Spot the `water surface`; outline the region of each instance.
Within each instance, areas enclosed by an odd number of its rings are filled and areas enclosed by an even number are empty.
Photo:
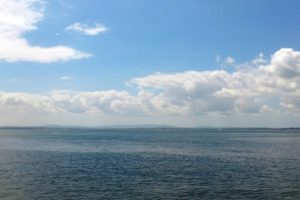
[[[48,128],[44,129],[0,129],[0,200],[28,199],[32,200],[39,199],[61,200],[69,199],[215,199],[300,199],[300,130],[242,129],[126,129],[63,129]]]

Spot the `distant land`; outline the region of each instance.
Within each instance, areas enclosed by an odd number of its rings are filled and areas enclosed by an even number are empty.
[[[277,130],[300,130],[300,127],[282,127],[278,128],[268,127],[204,127],[206,126],[198,127],[179,127],[166,125],[146,124],[142,124],[140,125],[117,125],[97,126],[81,126],[61,125],[54,125],[34,126],[0,126],[0,129],[49,129],[53,128],[54,129],[141,129],[139,128],[146,129],[201,129],[216,130],[220,131],[225,130]]]

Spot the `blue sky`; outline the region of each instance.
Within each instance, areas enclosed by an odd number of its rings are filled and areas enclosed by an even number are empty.
[[[0,8],[5,14],[0,15],[0,36],[8,39],[2,41],[3,50],[0,49],[0,90],[6,95],[19,95],[17,99],[26,98],[26,109],[20,107],[19,122],[1,120],[3,124],[27,124],[23,119],[28,104],[42,103],[35,99],[28,99],[30,95],[47,98],[54,106],[56,111],[38,123],[45,124],[51,123],[72,124],[77,123],[76,120],[66,121],[59,110],[70,114],[75,118],[87,115],[92,119],[83,123],[89,125],[99,125],[93,120],[106,118],[108,124],[118,123],[120,118],[136,116],[136,112],[146,118],[136,123],[158,123],[151,118],[164,118],[163,122],[167,124],[175,124],[177,119],[183,127],[187,121],[192,121],[188,126],[220,124],[226,126],[255,126],[258,115],[262,118],[273,114],[261,113],[264,106],[270,110],[279,112],[277,121],[288,116],[292,118],[291,122],[283,122],[281,126],[296,125],[299,115],[298,109],[299,91],[299,62],[298,58],[300,27],[300,1],[283,1],[251,0],[247,1],[230,0],[226,1],[208,1],[192,0],[182,1],[168,0],[164,1],[120,0],[105,1],[99,0],[71,0],[31,1],[27,0],[15,1],[0,0]],[[128,92],[129,98],[136,98],[131,106],[133,100],[122,99],[123,103],[128,100],[131,107],[143,104],[139,96],[143,91],[155,96],[150,106],[153,110],[144,107],[133,112],[131,108],[126,110],[123,105],[119,109],[115,108],[108,114],[93,104],[86,99],[84,105],[89,108],[75,114],[61,105],[58,110],[52,93],[67,91],[70,99],[87,92],[104,92],[113,90],[119,92]],[[224,95],[223,91],[233,91],[231,83],[238,81],[236,73],[246,77],[258,75],[263,79],[276,76],[268,72],[277,73],[279,78],[271,82],[275,84],[266,89],[261,80],[257,81],[263,89],[253,92],[248,83],[238,83],[244,86],[243,91],[250,90],[255,94],[241,97]],[[282,59],[292,66],[287,67],[295,77],[287,80],[281,77],[283,64],[278,64]],[[217,107],[226,103],[226,108],[218,109],[211,105],[206,105],[210,95],[214,97],[221,94],[227,99],[216,100]],[[259,104],[259,111],[248,113],[238,107],[239,101],[249,105]],[[231,80],[213,86],[215,79],[209,78],[213,73],[222,71],[227,73],[216,78],[225,80],[228,74]],[[183,93],[176,88],[175,80],[184,80],[178,84],[179,89],[185,84],[193,86],[195,94],[187,90]],[[284,81],[291,84],[292,92],[287,94],[281,91]],[[6,108],[7,98],[2,105],[3,109],[11,112],[20,105]],[[10,21],[9,14],[17,11],[19,19]],[[202,76],[211,82],[203,89],[198,89],[207,83],[201,82]],[[214,90],[207,97],[204,91],[219,86],[218,90]],[[103,29],[89,34],[83,32],[99,27]],[[54,49],[53,56],[47,49],[60,46],[64,49]],[[224,120],[225,115],[234,116],[231,121]],[[259,126],[271,126],[275,119]],[[43,48],[39,53],[33,50],[37,46]],[[61,121],[51,120],[56,116],[60,116]],[[202,114],[190,113],[190,110],[195,110]],[[252,119],[242,121],[245,115]],[[98,114],[92,115],[95,106]],[[278,59],[272,59],[277,51]],[[261,63],[253,63],[260,57]],[[164,104],[171,109],[163,110]],[[251,68],[250,72],[243,72],[247,68]],[[108,106],[112,107],[113,98]],[[33,17],[28,12],[38,15]],[[264,73],[257,69],[264,68]],[[154,85],[162,80],[161,85]],[[195,71],[196,75],[188,74]],[[153,83],[151,77],[155,80],[160,79]],[[40,115],[39,109],[34,109]],[[289,113],[288,108],[294,111]],[[117,120],[108,120],[115,117]],[[209,71],[209,76],[204,72]],[[180,103],[178,99],[184,99]]]

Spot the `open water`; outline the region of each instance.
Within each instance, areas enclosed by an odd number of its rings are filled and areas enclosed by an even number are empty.
[[[0,200],[64,200],[124,199],[218,199],[222,200],[227,199],[300,199],[300,131],[295,129],[285,130],[259,129],[173,129],[169,128],[157,129],[68,129],[43,128],[39,129],[0,129]]]

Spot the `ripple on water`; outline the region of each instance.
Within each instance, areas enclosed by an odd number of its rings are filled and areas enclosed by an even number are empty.
[[[300,199],[300,171],[300,151],[298,143],[300,136],[296,134],[276,133],[273,137],[272,133],[221,133],[207,132],[198,129],[190,130],[158,130],[154,129],[140,130],[67,130],[62,129],[54,130],[41,129],[43,130],[17,130],[9,132],[0,131],[0,199],[6,200],[17,199],[157,199]]]

